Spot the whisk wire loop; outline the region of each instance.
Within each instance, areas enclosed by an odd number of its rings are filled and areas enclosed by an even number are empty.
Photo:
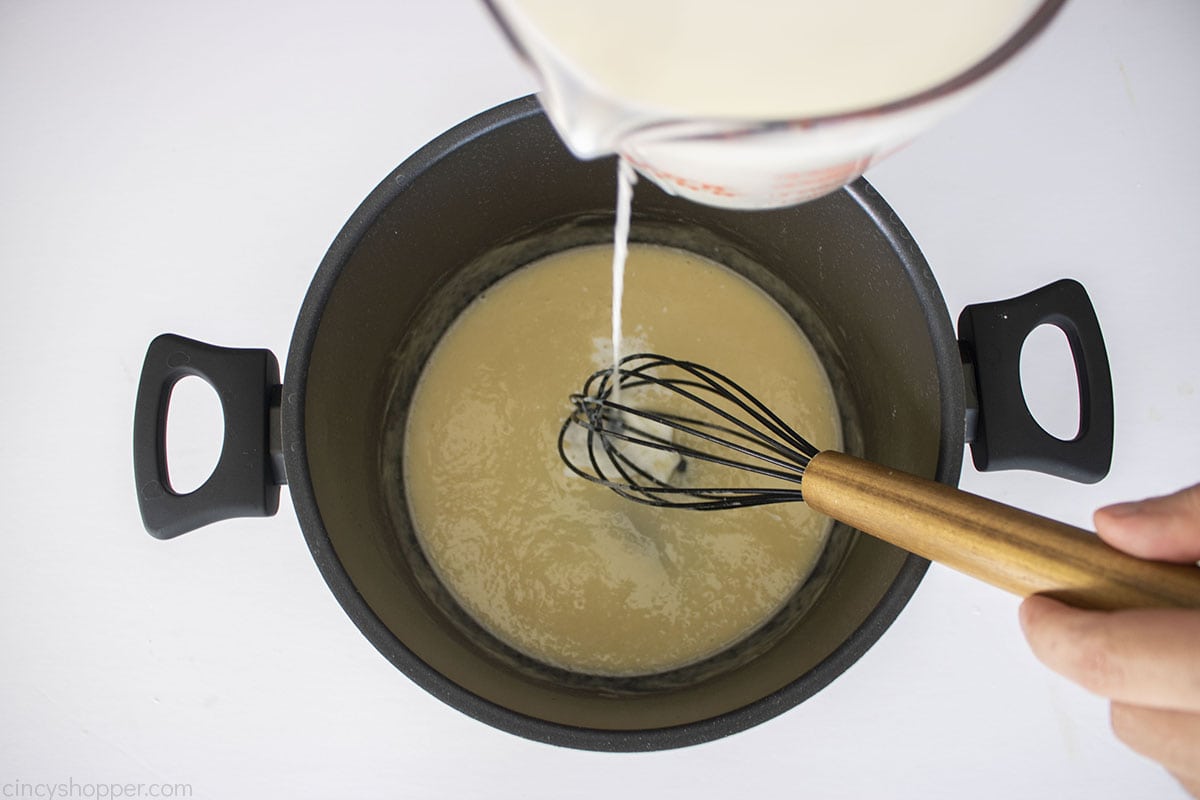
[[[621,385],[633,388],[645,385],[657,385],[689,400],[744,430],[761,443],[774,448],[782,448],[781,439],[811,457],[818,451],[764,404],[733,380],[704,365],[653,354],[644,353],[622,358]],[[755,422],[765,427],[766,431],[759,431],[743,417],[736,416],[692,393],[687,388],[705,390],[722,399],[732,402]],[[605,400],[611,392],[608,384],[612,377],[612,369],[604,369],[591,377],[603,376],[597,396]],[[677,369],[693,376],[696,380],[679,379],[659,374],[654,370]]]
[[[626,405],[582,395],[571,395],[578,415],[580,408],[587,408],[587,426],[600,440],[606,451],[611,447],[617,454],[621,452],[612,444],[614,440],[628,442],[648,449],[677,454],[683,457],[731,467],[798,483],[802,477],[798,462],[807,463],[808,457],[772,442],[765,442],[734,429],[679,415],[648,412]],[[718,451],[705,451],[654,434],[629,422],[628,417],[639,417],[674,431],[754,458],[779,468],[771,469],[754,463],[739,461],[720,455]],[[738,443],[737,438],[762,445],[778,455]],[[731,438],[724,438],[709,431],[715,431]]]
[[[649,505],[712,510],[803,500],[799,485],[806,467],[818,450],[739,384],[705,366],[650,353],[625,356],[616,367],[593,372],[580,393],[571,396],[573,409],[560,430],[558,445],[560,457],[571,471],[624,497]],[[692,486],[670,481],[693,461],[770,478],[785,485],[743,486]],[[648,387],[663,389],[695,406],[698,416],[682,415],[617,401],[618,392]],[[656,452],[678,457],[670,475],[658,476],[645,464]],[[575,428],[584,432],[586,459],[567,443]]]

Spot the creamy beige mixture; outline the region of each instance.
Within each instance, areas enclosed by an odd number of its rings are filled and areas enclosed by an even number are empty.
[[[481,295],[443,337],[421,376],[408,419],[404,458],[409,504],[421,546],[446,587],[481,625],[518,650],[544,662],[579,672],[615,676],[653,673],[694,663],[742,639],[771,617],[810,573],[828,535],[829,521],[797,503],[731,511],[703,512],[650,508],[623,499],[568,472],[556,451],[557,432],[570,409],[568,398],[593,370],[608,366],[611,246],[600,245],[561,252],[522,268]],[[745,385],[821,449],[840,446],[838,416],[828,382],[813,349],[792,320],[758,288],[726,268],[681,250],[634,244],[629,249],[624,310],[625,352],[651,350],[709,365]]]

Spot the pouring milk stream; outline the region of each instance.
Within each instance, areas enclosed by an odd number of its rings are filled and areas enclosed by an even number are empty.
[[[557,131],[576,156],[585,159],[618,153],[643,175],[671,193],[711,205],[747,209],[793,205],[835,191],[965,102],[989,75],[1046,26],[1064,0],[870,0],[746,0],[736,3],[707,0],[485,0],[516,46],[542,78],[540,99]]]

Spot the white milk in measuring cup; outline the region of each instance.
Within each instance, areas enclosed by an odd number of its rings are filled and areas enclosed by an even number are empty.
[[[766,208],[790,205],[818,197],[846,184],[966,101],[980,83],[1043,29],[1065,0],[561,0],[486,0],[514,43],[542,77],[541,102],[567,146],[582,159],[618,153],[665,190],[706,204],[734,208]]]

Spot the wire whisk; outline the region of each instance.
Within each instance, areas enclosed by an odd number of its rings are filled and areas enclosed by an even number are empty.
[[[1200,567],[1143,561],[1108,547],[1094,533],[992,501],[900,470],[832,450],[819,450],[740,384],[706,366],[649,352],[624,357],[617,366],[590,374],[580,392],[571,396],[572,410],[558,434],[558,453],[570,471],[633,501],[654,506],[707,511],[724,510],[799,501],[858,530],[1023,596],[1042,592],[1077,606],[1108,609],[1161,606],[1200,607]]]
[[[588,377],[581,393],[570,396],[574,409],[563,425],[558,438],[559,456],[575,474],[607,487],[621,495],[644,504],[706,510],[729,509],[804,500],[800,485],[806,467],[819,450],[735,381],[703,365],[642,352],[621,359],[619,373],[608,367]],[[676,473],[687,471],[689,465],[701,462],[773,479],[774,483],[751,486],[710,485],[702,486],[681,485],[655,469],[663,453],[676,456]],[[617,401],[618,385],[624,398],[643,398],[647,387],[660,390],[656,398],[660,403],[679,398],[693,405],[696,415],[684,415],[649,409],[628,401]],[[572,447],[571,433],[576,428],[586,435],[586,447]]]

